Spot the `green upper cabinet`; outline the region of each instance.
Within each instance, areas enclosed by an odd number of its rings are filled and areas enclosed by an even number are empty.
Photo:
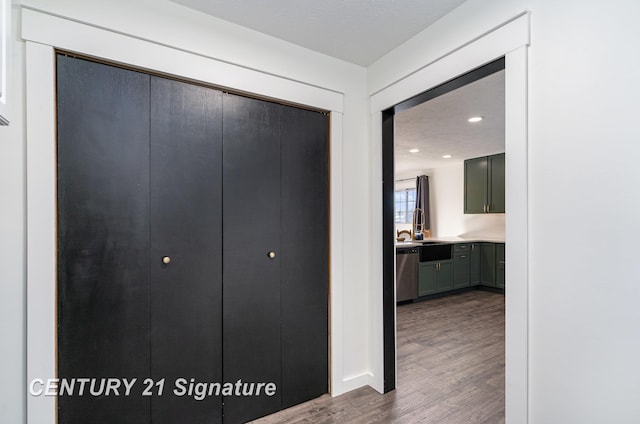
[[[481,213],[485,213],[488,193],[488,162],[487,157],[482,157],[471,159],[464,161],[464,214]]]
[[[505,153],[501,154],[470,159],[464,162],[464,214],[492,213],[505,213]]]
[[[505,154],[503,154],[488,156],[489,166],[488,178],[489,180],[489,191],[487,207],[489,213],[505,213]]]

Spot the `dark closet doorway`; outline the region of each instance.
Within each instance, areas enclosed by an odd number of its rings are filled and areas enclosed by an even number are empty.
[[[242,423],[328,393],[329,179],[328,114],[227,93],[216,89],[66,55],[57,54],[58,189],[58,332],[58,378],[136,379],[129,396],[58,396],[58,423],[146,423]],[[176,394],[178,379],[199,383],[255,383],[252,394],[207,394],[200,400],[192,393]],[[255,392],[258,383],[274,383],[275,393]]]
[[[398,113],[455,90],[499,71],[505,69],[505,59],[501,58],[450,80],[440,85],[406,100],[382,112],[382,143],[383,213],[383,333],[384,393],[396,389],[396,344],[395,281],[396,277],[394,264],[396,255],[395,240],[394,196],[395,192],[394,123],[394,116]]]

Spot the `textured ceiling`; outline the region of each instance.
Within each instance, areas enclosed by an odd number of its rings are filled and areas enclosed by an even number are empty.
[[[505,89],[504,70],[496,73],[441,96],[399,113],[395,117],[395,163],[396,175],[404,178],[415,175],[419,172],[452,164],[466,159],[505,151]],[[473,116],[484,116],[483,121],[469,124],[468,119]],[[420,149],[420,153],[409,153],[412,148]],[[446,154],[452,155],[451,159],[441,158]]]
[[[240,25],[345,61],[364,66],[368,66],[388,52],[421,31],[464,2],[464,0],[171,0],[174,2]]]
[[[465,0],[170,0],[176,3],[339,59],[363,66],[369,65],[461,4]],[[395,115],[396,174],[400,176],[416,175],[418,172],[459,162],[465,159],[504,151],[504,72],[500,72]],[[466,119],[476,115],[484,116],[485,120],[476,124],[469,124]],[[408,153],[411,148],[421,149],[419,153]],[[452,159],[442,159],[443,154],[452,154]]]

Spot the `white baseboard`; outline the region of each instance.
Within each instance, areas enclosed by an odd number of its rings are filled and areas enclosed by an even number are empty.
[[[367,386],[368,385],[373,387],[372,383],[373,381],[373,375],[367,372],[360,375],[344,378],[341,385],[339,392],[335,391],[331,394],[333,398],[334,397],[338,396],[361,387]]]

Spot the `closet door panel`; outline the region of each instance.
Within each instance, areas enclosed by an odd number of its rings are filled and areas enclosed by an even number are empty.
[[[225,421],[231,423],[244,422],[280,409],[281,393],[280,268],[280,121],[282,106],[267,102],[231,95],[224,95],[223,168],[223,247],[224,251],[223,268],[223,371],[224,381],[234,383],[240,379],[244,382],[271,382],[277,385],[276,395],[244,396],[226,397],[224,401]],[[270,251],[276,253],[274,259],[267,256]]]
[[[151,77],[151,117],[150,206],[151,252],[150,256],[151,298],[151,376],[156,381],[165,378],[165,388],[162,397],[155,391],[152,397],[152,423],[217,423],[222,421],[222,400],[220,396],[207,396],[200,400],[188,395],[178,397],[172,391],[178,378],[193,379],[197,382],[220,382],[222,358],[221,342],[222,310],[222,209],[222,93],[212,89],[157,77]]]
[[[135,72],[58,54],[57,59],[58,197],[58,324],[58,377],[63,378],[136,378],[140,381],[149,374],[149,327],[148,232],[149,84],[149,76]],[[58,397],[58,422],[63,424],[106,423],[139,423],[149,421],[149,399],[140,396],[137,384],[129,396],[105,396],[91,395]]]
[[[281,251],[282,317],[283,409],[328,393],[328,340],[329,224],[328,133],[329,127],[328,116],[320,113],[286,106],[283,118],[283,132],[281,142],[282,192],[281,199],[283,234]]]

